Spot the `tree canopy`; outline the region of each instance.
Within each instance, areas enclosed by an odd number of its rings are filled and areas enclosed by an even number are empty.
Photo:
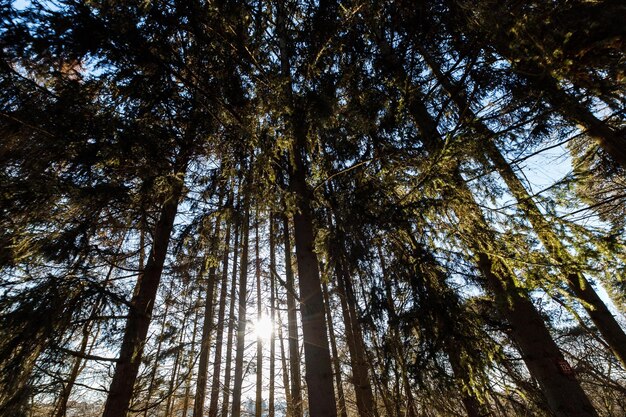
[[[0,416],[205,416],[374,417],[546,415],[559,417],[622,416],[626,411],[626,264],[625,249],[626,179],[624,3],[616,1],[345,1],[170,0],[160,1],[0,1]]]

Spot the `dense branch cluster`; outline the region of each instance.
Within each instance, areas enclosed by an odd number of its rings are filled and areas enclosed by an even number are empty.
[[[236,0],[71,0],[19,2],[0,0],[0,416],[254,416],[325,417],[511,416],[616,417],[626,414],[626,247],[625,4],[615,0],[500,1]]]

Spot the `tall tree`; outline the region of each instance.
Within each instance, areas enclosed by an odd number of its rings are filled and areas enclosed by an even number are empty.
[[[242,220],[238,217],[235,217],[235,232],[233,248],[233,268],[230,288],[227,335],[226,340],[226,346],[224,380],[221,413],[221,417],[227,417],[229,409],[230,384],[232,373],[231,371],[232,363],[233,338],[235,329],[235,312],[237,284],[238,264],[237,260],[239,256],[239,249],[240,245],[239,241],[242,230],[240,226]],[[239,210],[239,203],[236,208]]]
[[[340,358],[336,340],[331,309],[330,297],[327,284],[323,281],[322,286],[326,310],[326,315],[330,331],[330,342],[334,371],[334,375],[337,392],[338,412],[341,417],[347,417],[348,411],[346,404],[346,400],[342,380],[342,375],[341,358]]]
[[[133,393],[133,388],[140,365],[143,348],[145,344],[153,308],[174,223],[179,201],[183,192],[183,179],[186,160],[170,181],[170,190],[162,206],[158,221],[154,231],[154,242],[145,269],[141,271],[130,304],[130,308],[123,340],[113,379],[110,386],[103,417],[124,416],[128,410]]]
[[[229,257],[231,241],[231,224],[232,220],[227,214],[225,219],[226,223],[226,231],[224,241],[220,287],[219,302],[217,318],[215,356],[213,366],[209,412],[209,417],[217,417],[218,413],[218,404],[220,393],[220,381],[222,362],[222,354],[224,334],[224,330],[228,283],[229,261]],[[232,204],[233,197],[231,192],[225,208],[232,210],[232,207],[228,207]],[[235,224],[235,236],[238,236],[238,228]],[[235,237],[235,247],[237,244],[237,237]],[[237,253],[233,254],[236,258]],[[236,263],[235,259],[232,263]],[[235,266],[232,267],[235,271]]]
[[[258,335],[256,343],[257,344],[256,359],[256,388],[255,411],[255,417],[261,417],[263,413],[263,400],[262,396],[263,390],[263,343],[262,336]],[[261,266],[259,234],[259,214],[257,209],[255,224],[255,266],[256,288],[257,319],[257,323],[261,322],[263,313],[262,304],[261,277]]]
[[[472,129],[481,139],[481,145],[485,153],[505,182],[537,234],[540,240],[558,266],[565,281],[575,296],[581,300],[585,309],[621,363],[626,367],[626,334],[594,289],[589,281],[582,272],[576,270],[576,264],[566,248],[543,215],[528,192],[494,142],[497,134],[487,127],[474,112],[469,102],[465,99],[466,95],[459,87],[454,85],[441,70],[435,60],[426,52],[422,51],[423,55],[438,81],[448,93]]]
[[[313,224],[313,215],[311,207],[311,192],[306,180],[308,170],[306,149],[308,126],[303,114],[304,109],[299,109],[293,93],[293,81],[291,77],[290,54],[287,45],[286,11],[280,3],[277,7],[277,32],[279,39],[279,47],[281,74],[284,80],[283,96],[285,102],[290,110],[288,120],[291,143],[289,151],[290,164],[289,181],[289,189],[296,197],[296,210],[293,217],[300,297],[300,309],[302,320],[302,329],[305,354],[305,366],[310,416],[314,417],[323,416],[336,416],[330,353],[328,347],[328,334],[324,312],[324,306],[317,258],[314,249],[315,238]],[[314,20],[320,26],[313,28],[316,38],[314,44],[310,46],[315,53],[322,48],[319,40],[323,31],[327,30],[332,16],[332,7],[322,2]]]
[[[250,209],[247,204],[249,200],[247,194],[244,194],[243,205],[242,236],[242,245],[240,267],[238,305],[236,351],[234,377],[234,384],[232,392],[233,400],[232,398],[231,415],[235,417],[241,416],[241,402],[244,373],[243,365],[244,361],[246,323],[246,310],[248,299],[248,286],[247,282],[248,266],[249,235]]]
[[[268,417],[275,417],[275,343],[276,339],[275,335],[276,321],[276,315],[275,278],[273,272],[276,268],[275,243],[276,226],[274,213],[270,211],[269,218],[269,271],[268,275],[270,283],[270,317],[272,328],[270,339],[269,375],[268,412]]]
[[[491,255],[493,249],[490,242],[497,243],[497,238],[484,218],[481,210],[459,172],[454,164],[448,172],[450,176],[446,178],[448,185],[444,191],[444,197],[455,202],[453,207],[459,219],[459,228],[467,245],[475,252],[477,266],[485,280],[484,284],[495,297],[496,305],[503,315],[511,324],[511,333],[519,347],[530,372],[540,383],[551,409],[556,415],[569,416],[597,416],[595,410],[579,383],[567,369],[571,369],[546,327],[543,320],[522,288],[515,284],[516,280],[509,266]],[[408,97],[408,111],[419,129],[425,148],[433,155],[440,154],[444,141],[438,131],[437,124],[429,113],[419,93],[413,89],[413,94]],[[401,67],[397,65],[392,48],[383,37],[378,36],[377,40],[388,65],[393,66],[397,82],[404,83],[407,79],[401,75]],[[570,398],[576,398],[577,403],[573,404]]]
[[[295,282],[292,267],[292,259],[291,254],[292,248],[291,243],[289,223],[287,216],[282,216],[283,243],[284,247],[285,269],[287,296],[287,311],[289,362],[290,380],[291,384],[290,388],[291,392],[291,402],[289,406],[294,417],[302,417],[302,406],[299,339],[297,321],[297,310],[295,292]]]
[[[213,327],[213,321],[214,307],[213,303],[217,272],[216,260],[217,248],[220,237],[221,217],[215,217],[208,248],[209,253],[206,256],[204,269],[208,268],[208,275],[206,282],[204,301],[205,306],[204,311],[204,319],[202,328],[199,360],[193,411],[193,417],[199,417],[205,414],[204,407],[208,377],[209,357],[211,345],[211,339]],[[223,203],[221,198],[219,204]]]

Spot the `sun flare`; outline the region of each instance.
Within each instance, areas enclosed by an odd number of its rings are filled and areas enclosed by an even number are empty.
[[[260,339],[269,340],[271,337],[274,329],[274,325],[270,317],[266,316],[262,316],[261,318],[254,321],[253,324],[253,331],[255,339]]]

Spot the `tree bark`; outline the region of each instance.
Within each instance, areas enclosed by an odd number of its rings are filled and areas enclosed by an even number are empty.
[[[209,268],[208,278],[206,284],[204,300],[205,299],[204,319],[202,329],[198,370],[196,381],[196,391],[194,400],[193,417],[202,417],[204,414],[204,406],[206,395],[207,379],[211,341],[211,333],[213,326],[213,317],[214,309],[213,303],[216,280],[216,266],[213,263]],[[221,220],[218,216],[215,220],[214,232],[211,238],[212,242],[209,246],[207,257],[205,265],[217,250],[219,239]]]
[[[269,254],[270,258],[269,262],[270,298],[270,314],[271,322],[273,327],[270,342],[269,373],[269,400],[268,417],[275,417],[275,345],[274,328],[276,327],[275,316],[275,278],[272,271],[275,271],[276,267],[275,252],[275,221],[273,213],[270,213],[269,228]]]
[[[152,249],[144,270],[140,272],[131,303],[120,353],[105,405],[103,417],[121,417],[126,415],[133,395],[133,389],[137,376],[152,314],[155,299],[159,285],[169,242],[173,228],[179,200],[182,194],[183,186],[182,174],[173,179],[172,189],[169,196],[163,204],[155,229]]]
[[[333,365],[335,369],[335,382],[337,390],[337,396],[339,408],[338,412],[341,417],[347,417],[347,408],[345,400],[345,395],[343,389],[341,374],[341,366],[337,346],[330,307],[329,291],[326,283],[322,283],[323,295],[326,307],[326,315],[329,327],[330,335],[330,342],[332,354]]]
[[[237,281],[238,265],[237,260],[239,256],[239,248],[240,224],[238,220],[236,220],[235,227],[235,233],[233,259],[233,268],[231,282],[230,299],[228,319],[227,345],[225,359],[225,367],[222,404],[221,413],[221,417],[228,417],[230,390],[232,360],[233,340],[235,324],[235,315],[236,295]]]
[[[277,315],[278,319],[278,337],[280,345],[281,359],[282,376],[286,402],[287,408],[286,413],[287,417],[293,417],[293,409],[292,404],[293,402],[291,396],[289,377],[289,371],[287,363],[286,353],[285,349],[282,329],[283,325],[279,310]],[[278,297],[278,289],[276,288],[277,299]]]
[[[223,338],[226,304],[228,282],[229,252],[229,248],[231,237],[231,225],[228,221],[226,231],[225,244],[222,262],[222,275],[220,280],[221,284],[220,290],[216,336],[216,344],[211,387],[211,393],[209,409],[209,417],[217,417],[218,413],[218,403],[220,391],[220,376],[222,360]],[[235,228],[235,234],[238,234],[237,228]]]
[[[325,309],[320,284],[320,279],[316,255],[313,248],[314,242],[313,224],[308,201],[306,194],[302,166],[295,175],[293,189],[299,197],[298,211],[294,216],[295,239],[301,304],[300,306],[305,357],[305,378],[307,385],[310,417],[332,417],[337,415],[333,385],[330,353],[328,347],[328,333],[324,316]]]
[[[244,215],[242,231],[242,251],[240,265],[240,269],[238,311],[237,339],[234,376],[233,399],[231,410],[232,417],[240,417],[241,413],[241,401],[243,378],[243,364],[245,345],[246,317],[247,293],[248,256],[249,236],[249,214],[248,199],[244,197]]]
[[[289,365],[291,384],[291,412],[293,417],[302,417],[302,406],[301,383],[299,347],[299,340],[297,318],[297,306],[295,297],[293,293],[295,290],[295,282],[292,267],[291,248],[291,244],[289,224],[287,216],[283,215],[282,220],[284,247],[285,267],[286,281],[287,287],[288,331]]]
[[[255,417],[262,417],[263,409],[262,392],[263,378],[262,380],[263,354],[263,344],[262,337],[257,337],[256,370],[256,388],[255,411]],[[257,323],[261,321],[262,317],[261,275],[261,266],[259,238],[259,220],[258,209],[257,209],[255,225],[255,270],[257,298]]]

